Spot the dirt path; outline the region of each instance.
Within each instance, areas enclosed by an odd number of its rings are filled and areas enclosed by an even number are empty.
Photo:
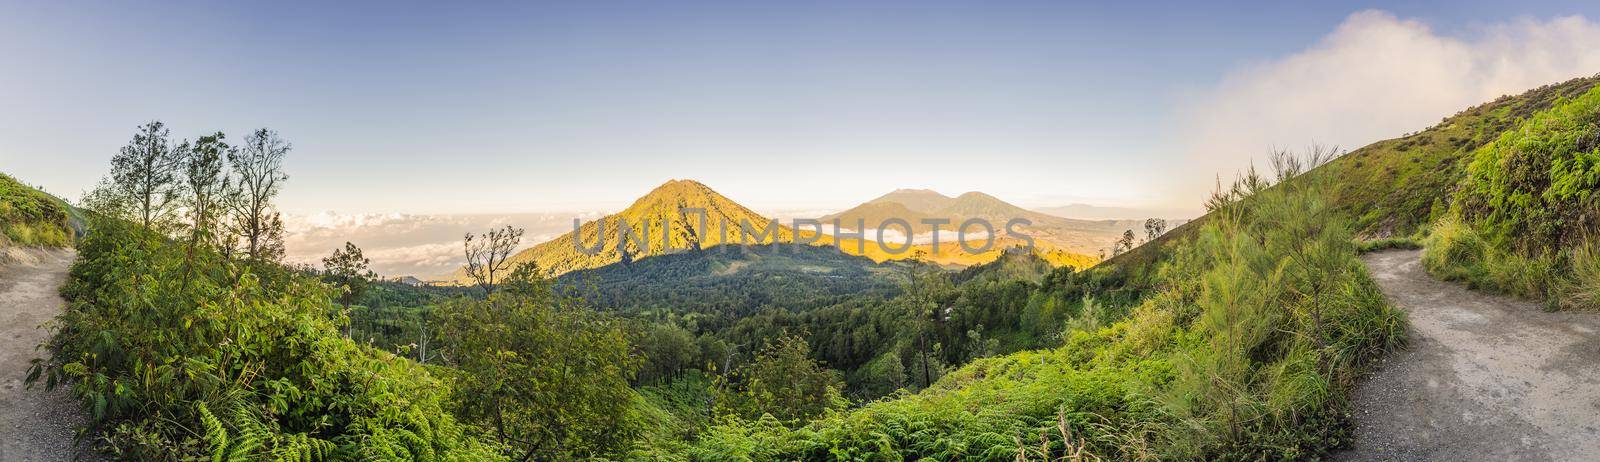
[[[42,383],[29,390],[23,384],[31,359],[44,355],[35,349],[50,333],[38,327],[49,321],[62,310],[64,305],[57,292],[58,287],[64,282],[74,255],[71,251],[30,251],[16,252],[21,261],[0,265],[0,461],[73,461],[75,428],[82,422],[81,410],[64,387],[45,393]]]
[[[1364,258],[1371,272],[1391,301],[1409,313],[1411,348],[1391,355],[1355,392],[1356,439],[1354,448],[1338,455],[1337,460],[1565,461],[1572,460],[1600,460],[1600,315],[1589,313],[1544,313],[1539,304],[1487,295],[1428,277],[1419,263],[1419,251],[1391,251],[1371,254]]]

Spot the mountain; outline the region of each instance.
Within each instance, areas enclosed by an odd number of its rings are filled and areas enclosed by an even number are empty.
[[[1091,220],[1140,220],[1153,217],[1164,218],[1171,220],[1175,217],[1189,217],[1193,214],[1171,209],[1149,209],[1143,208],[1102,206],[1080,203],[1075,203],[1063,206],[1036,208],[1032,210],[1058,217]]]
[[[935,191],[927,189],[899,189],[867,202],[870,203],[890,203],[899,204],[913,211],[924,213],[936,213],[948,205],[953,199]]]
[[[931,190],[919,189],[899,189],[847,210],[823,217],[821,221],[830,225],[836,218],[842,227],[853,229],[855,223],[865,223],[866,227],[874,230],[888,218],[898,218],[910,223],[914,234],[925,236],[930,235],[936,226],[921,223],[924,218],[946,219],[951,223],[938,226],[942,241],[953,240],[956,228],[968,219],[983,219],[991,224],[1007,243],[1016,244],[1021,242],[1007,237],[1006,223],[1021,217],[1032,223],[1018,228],[1021,233],[1031,236],[1044,255],[1055,251],[1079,255],[1094,255],[1111,247],[1128,229],[1143,236],[1144,220],[1085,220],[1060,217],[1022,208],[985,193],[973,191],[952,198]],[[891,229],[900,230],[901,226],[895,223]],[[968,228],[976,233],[982,229]]]
[[[1001,235],[985,252],[967,252],[954,242],[954,237],[942,238],[938,250],[927,244],[918,244],[905,251],[893,252],[877,244],[875,233],[868,233],[865,239],[846,237],[837,240],[828,231],[820,235],[808,228],[798,232],[786,225],[770,226],[774,221],[743,206],[694,180],[672,180],[657,187],[620,212],[581,225],[576,233],[570,232],[517,253],[507,260],[512,267],[533,264],[556,275],[664,255],[683,253],[729,244],[751,245],[795,242],[796,235],[816,246],[832,246],[847,254],[867,257],[875,262],[916,258],[944,266],[962,267],[991,261],[1009,248],[1024,244],[1021,240]],[[1043,248],[1038,251],[1039,256],[1058,265],[1086,267],[1094,262],[1094,257],[1058,248]],[[883,216],[879,213],[913,213],[898,204],[873,206],[882,210],[862,215]],[[463,268],[451,275],[451,281],[461,283],[469,280]],[[682,209],[701,209],[705,211],[703,230],[699,213],[684,213]],[[617,231],[624,223],[629,237],[624,243]],[[968,244],[981,248],[986,239],[973,238]],[[932,199],[925,192],[907,192],[914,197]],[[891,240],[885,237],[892,248],[904,238]],[[967,203],[956,199],[945,198],[952,204]],[[742,227],[742,222],[750,226],[748,235]],[[1003,228],[1003,220],[995,226]]]
[[[739,223],[749,223],[756,235],[766,230],[770,220],[693,180],[671,180],[657,187],[620,212],[582,224],[576,232],[569,232],[549,241],[537,244],[510,257],[507,261],[514,267],[532,263],[555,274],[600,267],[618,262],[743,241]],[[771,231],[779,242],[791,242],[794,235],[786,226]],[[621,245],[618,229],[625,223],[631,238]],[[681,211],[695,208],[705,210],[705,228],[700,228],[701,215]],[[455,282],[468,280],[464,270],[458,270],[452,278]],[[579,245],[595,250],[592,254],[579,249]],[[696,235],[698,229],[705,232],[704,236]]]

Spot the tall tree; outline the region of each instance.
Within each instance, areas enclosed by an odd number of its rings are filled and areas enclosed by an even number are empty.
[[[498,276],[503,274],[508,266],[507,260],[519,243],[525,231],[508,225],[500,229],[493,229],[482,235],[466,234],[464,238],[464,250],[467,263],[466,272],[487,295],[493,292]]]
[[[1123,233],[1121,239],[1116,243],[1123,252],[1130,251],[1133,247],[1136,239],[1133,230],[1129,229]]]
[[[346,242],[343,249],[336,249],[331,256],[322,259],[324,266],[324,279],[335,286],[341,288],[341,294],[336,298],[347,318],[352,304],[367,290],[372,280],[376,278],[376,274],[369,269],[370,259],[364,257],[362,250],[350,242]],[[350,337],[350,326],[346,318],[345,337]]]
[[[232,218],[233,233],[238,244],[242,245],[246,257],[253,261],[277,261],[283,254],[283,227],[281,217],[271,202],[288,178],[282,171],[282,159],[293,147],[281,138],[276,132],[263,128],[247,136],[242,147],[228,152],[228,162],[233,172],[234,185],[229,202]]]
[[[637,365],[623,328],[613,319],[554,289],[551,281],[531,265],[514,269],[502,287],[484,299],[458,297],[439,306],[447,360],[460,372],[455,382],[460,398],[459,416],[484,428],[511,452],[513,460],[572,460],[610,452],[629,440],[638,429],[629,418],[633,392],[628,383]]]
[[[179,172],[182,159],[180,153],[169,141],[170,132],[162,122],[154,121],[140,126],[133,139],[112,158],[111,172],[84,200],[88,207],[110,215],[136,222],[147,228],[166,231],[174,224],[180,191]]]
[[[225,159],[232,148],[228,145],[222,132],[217,132],[211,135],[199,137],[193,144],[183,143],[178,151],[182,153],[181,168],[184,193],[182,203],[189,217],[191,247],[197,243],[208,242],[215,234],[216,221],[231,183],[225,172]]]
[[[913,362],[914,369],[911,373],[920,377],[922,387],[930,386],[936,372],[943,375],[936,361],[931,361],[930,355],[935,345],[931,345],[927,337],[939,328],[944,316],[948,300],[953,293],[948,276],[936,266],[924,262],[919,254],[906,263],[904,278],[902,285],[903,295],[899,299],[905,310],[907,319],[910,324],[918,356]]]
[[[843,384],[839,374],[812,358],[810,345],[801,337],[785,335],[766,345],[753,361],[741,369],[737,375],[740,382],[737,388],[719,398],[717,405],[749,418],[758,418],[763,414],[770,414],[782,421],[792,424],[804,423],[830,409],[841,409],[847,403],[842,394]]]
[[[185,269],[183,275],[183,287],[188,286],[194,254],[197,247],[210,246],[216,242],[215,223],[226,193],[229,189],[229,180],[225,173],[225,153],[230,150],[223,133],[219,132],[212,135],[202,136],[192,144],[184,141],[177,150],[181,153],[181,166],[183,194],[181,202],[188,216],[190,228],[185,257]]]
[[[1146,242],[1152,241],[1164,233],[1167,226],[1166,220],[1157,218],[1150,218],[1145,221],[1144,226],[1146,233]]]

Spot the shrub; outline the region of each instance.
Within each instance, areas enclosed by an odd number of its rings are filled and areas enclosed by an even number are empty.
[[[9,241],[18,246],[64,247],[71,245],[72,232],[69,228],[67,206],[58,199],[21,183],[4,174],[0,174],[0,236],[0,246]]]
[[[1386,250],[1398,249],[1415,250],[1423,248],[1422,244],[1418,239],[1410,237],[1390,237],[1370,240],[1363,240],[1356,242],[1357,250],[1360,253],[1368,253]]]
[[[1583,244],[1576,246],[1571,250],[1569,259],[1570,277],[1564,283],[1559,293],[1559,306],[1566,309],[1578,309],[1595,310],[1600,309],[1600,242],[1587,238]]]
[[[775,418],[724,419],[684,447],[659,447],[671,458],[698,460],[1000,460],[1081,457],[1117,460],[1248,460],[1316,458],[1348,438],[1346,396],[1365,363],[1403,342],[1405,315],[1390,308],[1362,268],[1347,228],[1310,183],[1304,184],[1250,192],[1219,202],[1218,214],[1149,275],[1148,285],[1159,289],[1131,310],[1083,309],[1072,315],[1063,346],[976,360],[949,373],[920,393],[890,397],[847,412],[832,413],[796,429]]]
[[[447,411],[448,386],[417,363],[349,341],[339,334],[331,289],[315,280],[270,267],[243,266],[204,251],[187,258],[184,249],[148,231],[108,220],[80,244],[79,257],[62,292],[69,304],[50,343],[54,355],[31,370],[30,381],[44,377],[50,387],[67,379],[89,413],[96,438],[115,457],[140,460],[253,459],[279,458],[401,460],[497,460],[501,452],[473,438]]]

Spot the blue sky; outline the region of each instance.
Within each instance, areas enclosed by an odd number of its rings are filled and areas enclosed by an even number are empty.
[[[1299,56],[1322,66],[1388,46],[1360,38],[1381,36],[1423,47],[1456,43],[1477,61],[1553,48],[1548,70],[1519,74],[1487,64],[1470,68],[1476,83],[1426,101],[1429,112],[1374,126],[1340,127],[1336,121],[1364,117],[1359,112],[1292,120],[1290,126],[1323,127],[1270,142],[1348,141],[1347,148],[1414,129],[1489,95],[1585,74],[1586,51],[1560,46],[1590,33],[1600,5],[1589,2],[1412,2],[1335,5],[1331,2],[1242,2],[1224,7],[1178,3],[1118,2],[1110,7],[1037,2],[610,2],[470,4],[383,2],[162,3],[0,2],[0,170],[71,198],[92,185],[137,124],[160,118],[184,138],[222,129],[236,137],[261,125],[278,130],[297,147],[285,165],[291,178],[280,204],[287,212],[509,212],[614,209],[669,178],[695,178],[757,210],[845,207],[900,187],[926,187],[952,193],[979,189],[1030,207],[1073,203],[1192,209],[1202,200],[1192,186],[1247,163],[1250,155],[1209,158],[1200,145],[1236,148],[1211,135],[1240,131],[1206,117],[1206,109],[1252,94],[1246,102],[1296,97],[1254,74],[1292,76]],[[1402,66],[1367,74],[1352,95],[1375,94],[1389,75],[1416,74]],[[1247,138],[1237,149],[1266,152]]]

